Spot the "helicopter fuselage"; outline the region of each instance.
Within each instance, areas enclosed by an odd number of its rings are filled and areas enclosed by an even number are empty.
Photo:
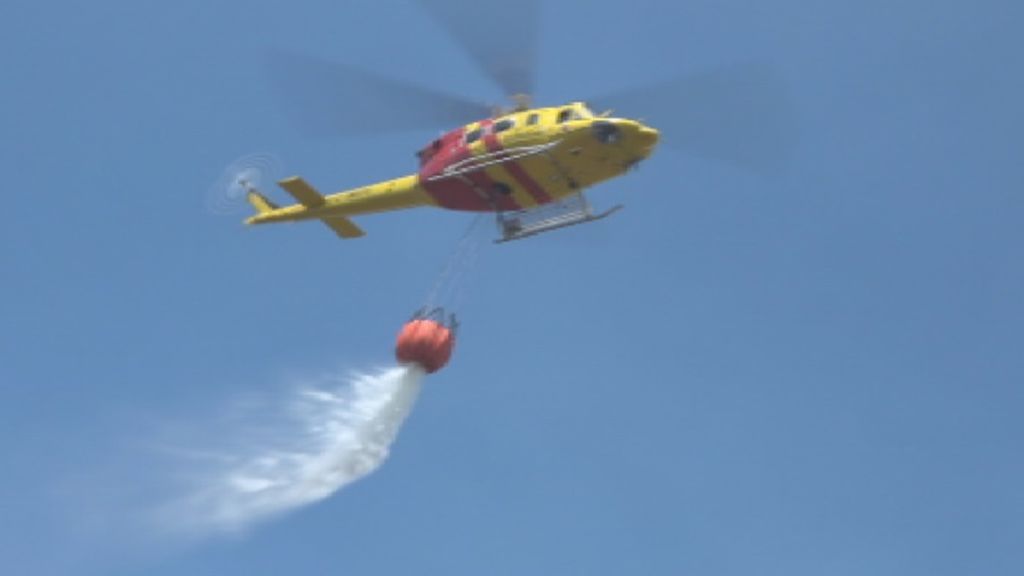
[[[532,209],[580,192],[587,187],[623,174],[652,153],[658,141],[658,131],[635,120],[594,115],[582,102],[559,107],[522,109],[472,123],[444,134],[418,152],[420,167],[416,174],[323,196],[298,176],[283,180],[279,184],[298,200],[298,204],[279,208],[254,190],[250,190],[250,200],[259,212],[247,220],[248,224],[321,219],[344,237],[360,236],[362,232],[347,218],[357,215],[427,206],[464,211],[505,213]]]
[[[421,163],[419,174],[420,185],[437,206],[457,210],[480,211],[515,211],[543,205],[624,173],[637,163],[650,155],[658,139],[658,131],[632,120],[594,116],[581,102],[562,107],[528,109],[480,121],[450,132],[433,142],[418,153]]]

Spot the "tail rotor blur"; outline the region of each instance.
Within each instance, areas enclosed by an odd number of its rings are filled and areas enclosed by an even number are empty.
[[[210,187],[206,196],[206,206],[211,213],[221,215],[235,215],[247,211],[246,195],[249,191],[275,181],[282,173],[282,163],[276,155],[265,153],[258,153],[241,157],[227,166],[214,184]]]

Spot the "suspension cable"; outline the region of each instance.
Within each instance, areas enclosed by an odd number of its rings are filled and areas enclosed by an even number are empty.
[[[456,288],[456,283],[460,283],[465,274],[466,264],[475,261],[479,245],[479,239],[475,239],[473,235],[479,224],[484,214],[477,214],[469,223],[451,253],[429,292],[425,301],[425,306],[428,310],[434,308],[439,301],[447,301],[453,294]]]

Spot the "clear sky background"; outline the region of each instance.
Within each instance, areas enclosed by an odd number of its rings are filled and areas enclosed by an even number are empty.
[[[1022,176],[1024,9],[1015,1],[552,1],[544,7],[537,102],[557,103],[751,59],[774,62],[790,82],[800,139],[787,175],[766,178],[729,165],[661,150],[637,172],[593,190],[595,205],[627,204],[613,219],[483,251],[462,305],[463,334],[451,367],[431,378],[390,459],[380,471],[328,500],[237,538],[142,554],[104,510],[107,500],[144,500],[128,471],[148,466],[125,446],[158,433],[170,422],[203,422],[241,396],[279,389],[291,376],[386,365],[397,328],[422,301],[469,216],[428,210],[359,219],[369,236],[343,243],[320,225],[242,228],[241,216],[213,214],[205,206],[207,190],[231,159],[267,151],[326,192],[412,172],[414,154],[435,132],[311,141],[293,129],[265,80],[264,55],[281,48],[358,65],[490,101],[502,97],[417,5],[405,0],[199,2],[7,2],[0,9],[0,165],[4,179],[0,266],[0,574],[375,574],[1010,575],[1024,574],[1024,328],[1024,184]]]

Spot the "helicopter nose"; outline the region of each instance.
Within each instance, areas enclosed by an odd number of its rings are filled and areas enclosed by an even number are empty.
[[[651,127],[640,124],[637,133],[638,139],[643,146],[647,148],[653,148],[658,143],[660,135],[659,131]]]

